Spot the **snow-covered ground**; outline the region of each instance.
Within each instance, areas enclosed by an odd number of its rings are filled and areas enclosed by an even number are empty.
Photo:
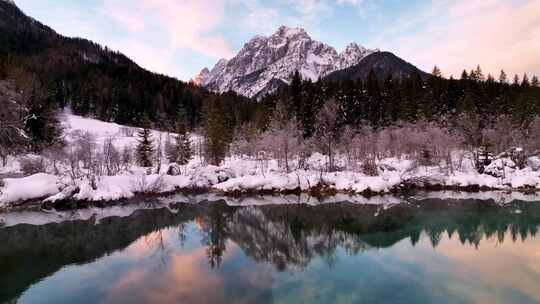
[[[379,176],[369,176],[358,172],[346,171],[327,173],[320,170],[327,160],[323,155],[316,153],[307,160],[309,170],[296,170],[288,174],[279,168],[276,160],[263,161],[235,156],[227,158],[220,167],[204,165],[197,155],[186,165],[181,167],[181,175],[174,176],[165,174],[167,167],[166,160],[160,173],[148,174],[147,170],[133,166],[114,176],[97,176],[94,181],[87,178],[73,179],[66,175],[55,175],[51,172],[19,178],[3,178],[4,186],[0,188],[0,207],[17,202],[35,199],[40,199],[52,202],[62,199],[69,199],[95,201],[107,201],[130,198],[139,193],[168,193],[180,190],[201,189],[216,193],[265,191],[272,192],[285,192],[299,189],[306,192],[316,187],[339,192],[343,194],[358,194],[367,192],[384,194],[406,181],[424,185],[438,185],[452,187],[464,187],[474,185],[491,189],[508,190],[516,190],[522,188],[533,188],[540,189],[540,171],[534,166],[535,158],[529,161],[530,165],[523,169],[513,169],[506,167],[501,163],[494,163],[494,170],[499,165],[505,176],[499,178],[484,174],[478,174],[467,157],[463,157],[463,152],[455,152],[455,160],[461,162],[456,167],[461,169],[450,174],[438,166],[429,167],[415,166],[413,162],[407,159],[390,158],[378,160]],[[115,147],[120,150],[127,146],[135,147],[137,143],[136,132],[128,132],[125,126],[82,117],[66,113],[63,118],[68,146],[81,132],[88,132],[92,134],[97,144],[102,144],[106,139],[111,139]],[[17,158],[10,158],[6,167],[0,168],[0,177],[20,174],[22,169]],[[161,137],[164,143],[167,133],[152,131],[154,141]],[[192,135],[192,143],[196,145],[201,142],[200,136]]]

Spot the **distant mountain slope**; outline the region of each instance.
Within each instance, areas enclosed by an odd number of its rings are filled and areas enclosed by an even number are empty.
[[[164,126],[175,119],[179,106],[184,107],[192,125],[198,121],[202,106],[202,99],[209,94],[206,90],[170,77],[150,72],[142,68],[122,53],[116,52],[85,39],[63,37],[49,27],[24,14],[12,1],[0,0],[0,67],[7,66],[22,68],[29,73],[37,76],[41,83],[54,93],[59,104],[64,105],[69,104],[77,114],[92,115],[104,120],[127,124],[136,124],[146,112],[153,120]],[[5,71],[0,71],[0,78]]]
[[[333,47],[312,39],[302,28],[291,28],[282,26],[270,37],[258,36],[248,41],[236,56],[230,60],[221,59],[212,70],[205,69],[195,78],[198,83],[212,91],[219,92],[233,91],[248,97],[254,97],[263,94],[272,92],[277,88],[290,82],[294,72],[299,71],[303,78],[310,79],[316,81],[334,71],[346,68],[359,62],[366,56],[379,50],[369,50],[352,42],[342,53],[338,53]]]
[[[372,69],[379,79],[383,79],[391,75],[392,77],[401,79],[410,76],[413,72],[418,72],[423,79],[429,75],[416,67],[393,54],[389,52],[378,52],[367,56],[357,64],[348,68],[334,72],[325,77],[324,80],[331,81],[356,80],[365,80]]]

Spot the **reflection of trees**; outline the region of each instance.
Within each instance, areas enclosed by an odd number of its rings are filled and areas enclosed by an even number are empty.
[[[529,203],[502,207],[488,202],[428,200],[394,206],[385,210],[378,210],[377,206],[345,204],[333,205],[307,206],[299,205],[250,207],[240,208],[235,211],[227,225],[227,237],[234,241],[250,256],[258,261],[271,262],[279,271],[292,267],[305,268],[313,258],[320,257],[331,266],[335,263],[337,248],[343,248],[348,254],[355,255],[365,250],[388,247],[408,237],[412,245],[416,245],[422,234],[426,235],[432,246],[436,247],[446,234],[449,237],[457,236],[461,243],[479,246],[482,240],[495,238],[502,243],[507,235],[511,235],[511,241],[524,240],[531,236],[535,236],[540,222],[540,205]],[[523,211],[519,214],[512,212],[518,207]]]
[[[235,242],[246,254],[257,261],[271,263],[278,269],[304,268],[315,258],[320,258],[331,266],[337,262],[337,250],[342,250],[351,255],[355,255],[372,248],[384,248],[408,238],[414,246],[424,234],[435,248],[446,235],[459,239],[464,244],[479,246],[486,238],[504,242],[515,242],[536,236],[540,222],[540,204],[528,203],[516,203],[502,207],[488,202],[427,200],[396,205],[386,209],[376,205],[334,204],[313,206],[299,205],[271,205],[256,207],[230,207],[221,202],[173,205],[177,212],[171,213],[167,209],[149,210],[140,210],[125,218],[114,217],[101,220],[97,226],[91,221],[80,221],[38,226],[23,225],[0,229],[0,303],[14,298],[35,282],[53,273],[65,265],[87,263],[118,250],[122,250],[141,237],[146,236],[152,246],[164,256],[170,256],[160,233],[165,228],[178,228],[180,242],[186,239],[185,225],[196,220],[203,233],[202,244],[206,246],[209,262],[212,267],[220,266],[228,240]],[[513,211],[517,208],[523,211],[518,214]]]
[[[167,247],[163,236],[164,230],[160,229],[143,237],[146,245],[150,250],[152,252],[151,257],[155,257],[158,256],[162,266],[165,266],[167,262],[167,257],[169,254],[171,249]]]
[[[0,229],[0,239],[2,243],[0,247],[0,303],[12,299],[23,292],[28,286],[53,273],[66,265],[89,263],[103,256],[125,248],[141,237],[164,228],[177,225],[184,222],[192,220],[200,208],[186,205],[179,214],[174,214],[165,209],[147,210],[140,210],[128,217],[122,218],[114,217],[103,219],[96,226],[93,221],[78,221],[48,224],[39,226],[21,225]]]
[[[207,223],[203,229],[204,236],[203,237],[203,244],[207,246],[206,250],[210,266],[213,268],[219,267],[221,264],[222,258],[226,250],[226,221],[227,223],[225,208],[223,204],[217,204],[210,207],[206,217]]]

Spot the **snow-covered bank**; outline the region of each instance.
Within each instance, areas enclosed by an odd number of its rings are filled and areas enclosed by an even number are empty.
[[[61,188],[59,179],[55,176],[42,173],[41,173],[30,176],[21,178],[8,178],[3,180],[5,184],[0,190],[0,207],[4,204],[35,199],[46,198],[57,194]]]
[[[288,205],[292,206],[303,205],[314,207],[322,205],[346,203],[350,204],[378,206],[375,210],[375,216],[384,210],[405,204],[412,204],[416,206],[423,200],[447,200],[451,202],[459,202],[465,200],[471,200],[494,203],[504,208],[510,208],[520,213],[519,202],[540,203],[540,196],[533,194],[527,194],[519,192],[495,191],[471,193],[472,192],[437,191],[435,192],[420,192],[412,196],[404,197],[399,197],[392,194],[368,197],[352,194],[346,194],[340,193],[318,197],[304,193],[298,194],[274,195],[261,195],[237,197],[225,196],[218,193],[184,194],[168,195],[151,199],[141,199],[129,204],[113,204],[103,207],[90,206],[82,209],[61,211],[57,210],[34,210],[28,209],[14,210],[0,214],[0,228],[10,227],[22,224],[37,225],[75,221],[90,221],[95,224],[99,224],[102,219],[113,217],[128,217],[140,210],[160,209],[165,208],[174,213],[178,213],[178,207],[184,204],[212,204],[216,202],[222,202],[231,207],[252,207],[274,205]]]
[[[363,194],[383,194],[396,191],[400,186],[413,184],[419,187],[441,186],[456,189],[477,186],[485,189],[500,190],[540,189],[540,176],[538,172],[527,170],[517,170],[503,178],[498,178],[483,174],[459,172],[448,175],[439,174],[435,168],[422,168],[408,172],[394,171],[386,171],[377,176],[369,176],[354,172],[343,172],[323,173],[313,170],[298,170],[287,174],[279,171],[269,171],[264,174],[258,173],[258,165],[256,161],[232,159],[219,167],[197,165],[195,162],[185,167],[182,175],[148,174],[143,170],[131,170],[116,176],[102,176],[94,180],[82,179],[73,181],[67,178],[42,173],[22,178],[5,179],[5,184],[0,195],[0,201],[3,205],[31,199],[43,199],[51,203],[59,200],[110,201],[131,198],[138,194],[154,194],[205,189],[210,192],[224,194],[309,192]]]
[[[519,169],[509,158],[499,158],[486,168],[487,174],[479,174],[473,166],[470,155],[464,151],[455,151],[451,158],[453,171],[444,164],[423,167],[409,158],[377,158],[374,163],[376,176],[369,176],[356,170],[352,171],[325,172],[327,157],[316,152],[299,165],[299,158],[289,159],[291,168],[303,167],[288,173],[279,167],[276,159],[266,158],[260,159],[236,156],[227,157],[220,166],[205,165],[200,156],[195,156],[186,166],[176,166],[171,171],[164,160],[160,170],[137,167],[132,164],[123,167],[113,176],[90,174],[82,174],[76,177],[71,174],[69,164],[56,163],[45,166],[44,173],[18,178],[4,178],[0,190],[0,208],[30,200],[43,200],[50,204],[64,200],[105,202],[131,198],[140,194],[160,194],[178,192],[204,191],[223,195],[308,193],[325,196],[332,194],[350,195],[394,193],[412,187],[462,190],[481,189],[533,192],[540,189],[540,159],[534,157],[528,158],[526,167]],[[109,141],[119,150],[137,145],[136,129],[65,113],[63,120],[68,147],[86,132],[92,135],[97,146]],[[8,165],[0,170],[0,175],[15,176],[22,173],[21,161],[25,156],[8,159]],[[335,163],[340,167],[346,168],[346,156],[336,155]],[[165,132],[152,131],[154,140],[168,136]],[[193,145],[200,143],[200,137],[191,134]],[[84,166],[78,166],[78,170],[84,171]]]

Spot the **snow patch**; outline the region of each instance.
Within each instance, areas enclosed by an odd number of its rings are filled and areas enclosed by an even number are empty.
[[[40,173],[31,176],[20,178],[7,178],[3,180],[5,185],[0,190],[0,204],[6,204],[15,202],[47,197],[56,194],[60,191],[59,188],[58,177],[48,174]]]

